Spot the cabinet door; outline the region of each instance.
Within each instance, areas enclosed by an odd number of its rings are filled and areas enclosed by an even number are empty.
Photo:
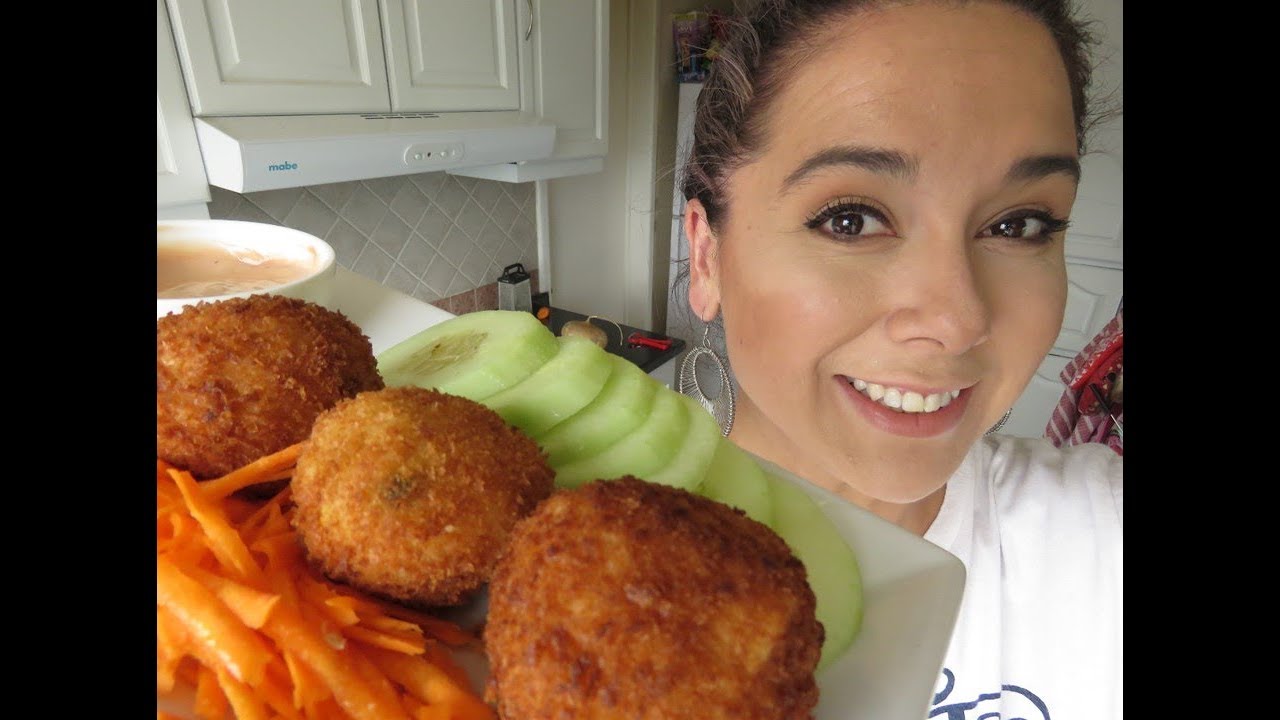
[[[386,21],[385,37],[392,109],[398,112],[419,111],[515,110],[519,108],[518,39],[515,0],[380,0]]]
[[[177,42],[187,80],[193,111],[196,116],[345,113],[350,112],[384,112],[390,109],[377,0],[271,0],[168,0]]]
[[[210,198],[204,167],[187,101],[167,14],[162,0],[157,0],[158,19],[157,66],[157,207],[209,202]]]
[[[1123,261],[1122,227],[1123,221],[1123,167],[1120,159],[1112,153],[1095,152],[1081,158],[1082,174],[1076,200],[1071,213],[1071,225],[1065,237],[1065,253],[1070,258],[1103,261],[1107,264],[1121,265]]]
[[[1068,294],[1062,327],[1053,351],[1074,357],[1117,313],[1123,294],[1123,270],[1068,263]]]
[[[1008,421],[999,433],[1021,437],[1043,437],[1049,420],[1067,388],[1058,375],[1072,358],[1049,354],[1041,364],[1013,408]]]
[[[532,0],[533,22],[530,37],[532,52],[533,109],[536,114],[557,125],[556,147],[552,158],[599,157],[607,154],[609,51],[609,0]]]

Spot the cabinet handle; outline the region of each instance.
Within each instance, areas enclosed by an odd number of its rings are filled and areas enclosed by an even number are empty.
[[[534,17],[532,0],[526,0],[529,17],[529,21],[524,40],[529,41],[533,27]]]

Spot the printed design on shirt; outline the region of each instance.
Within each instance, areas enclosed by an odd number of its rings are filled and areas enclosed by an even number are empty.
[[[1051,720],[1047,705],[1034,693],[1017,685],[1003,684],[999,691],[979,694],[976,699],[941,704],[949,698],[955,686],[955,677],[951,670],[944,667],[942,672],[946,682],[945,687],[934,696],[928,718],[943,718],[947,720]]]

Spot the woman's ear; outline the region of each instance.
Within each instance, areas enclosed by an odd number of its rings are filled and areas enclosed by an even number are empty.
[[[688,293],[690,306],[697,316],[706,323],[715,318],[719,311],[720,295],[719,284],[718,243],[707,219],[705,208],[697,198],[687,200],[684,218],[684,231],[689,244],[689,264],[690,280]]]

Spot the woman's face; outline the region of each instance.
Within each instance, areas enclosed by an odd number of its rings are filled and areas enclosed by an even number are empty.
[[[1048,30],[1031,18],[998,3],[940,4],[926,2],[853,15],[826,26],[812,56],[784,84],[770,112],[764,152],[729,177],[726,218],[711,232],[699,203],[691,202],[685,225],[691,240],[691,304],[702,319],[722,311],[730,363],[741,387],[733,436],[742,445],[864,505],[915,503],[936,495],[972,444],[1013,405],[1055,339],[1062,320],[1066,292],[1062,227],[1074,201],[1078,175],[1076,136],[1066,72]]]

